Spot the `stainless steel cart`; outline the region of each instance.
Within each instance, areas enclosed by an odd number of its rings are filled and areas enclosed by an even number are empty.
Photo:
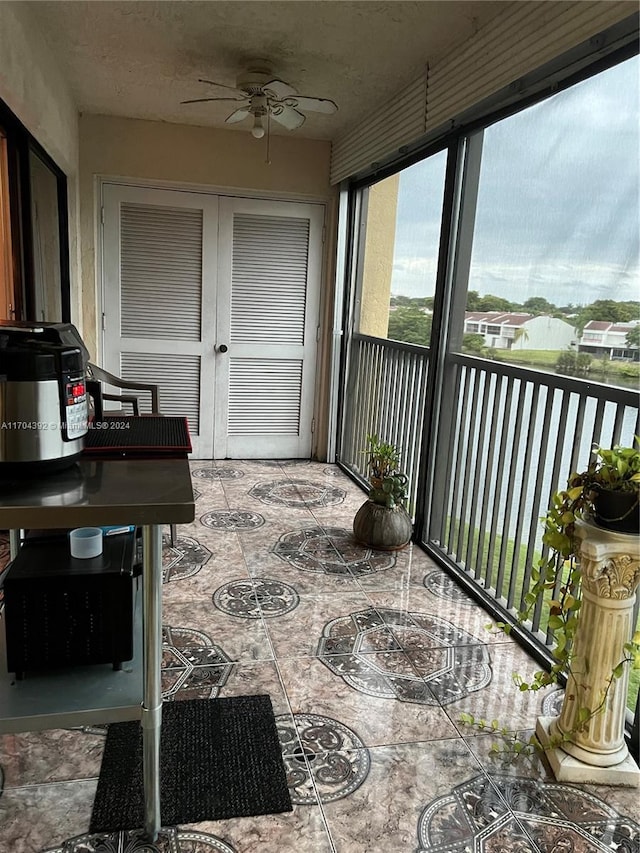
[[[156,840],[161,823],[159,750],[162,703],[161,698],[162,526],[166,524],[190,523],[195,515],[191,478],[187,459],[146,459],[132,460],[82,461],[63,472],[28,482],[0,483],[0,528],[10,530],[12,553],[14,557],[20,542],[19,530],[35,528],[62,528],[133,524],[143,527],[143,588],[141,612],[136,615],[137,628],[134,643],[134,659],[120,672],[114,672],[108,667],[81,667],[29,677],[19,683],[7,672],[4,639],[4,620],[0,618],[0,732],[14,732],[140,719],[142,727],[145,830],[150,840]]]

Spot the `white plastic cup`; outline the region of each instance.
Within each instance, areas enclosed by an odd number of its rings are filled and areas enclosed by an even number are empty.
[[[102,554],[103,548],[103,533],[100,528],[92,527],[84,527],[71,530],[70,535],[70,548],[71,556],[75,558],[86,559],[96,557]]]

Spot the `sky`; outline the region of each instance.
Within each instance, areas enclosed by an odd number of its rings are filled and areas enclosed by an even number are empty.
[[[469,287],[483,295],[491,293],[521,304],[532,296],[543,296],[557,306],[589,304],[597,299],[640,300],[640,60],[637,56],[492,126],[485,130]],[[394,295],[430,296],[434,291],[446,154],[442,152],[401,172],[391,291]]]

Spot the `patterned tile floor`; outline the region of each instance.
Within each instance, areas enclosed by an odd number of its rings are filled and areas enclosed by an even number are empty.
[[[276,714],[294,809],[292,813],[165,828],[156,846],[148,846],[138,832],[87,835],[105,733],[103,727],[13,735],[1,737],[0,852],[5,853],[300,853],[476,853],[588,853],[598,851],[640,852],[638,792],[628,789],[557,784],[542,759],[509,759],[491,754],[492,739],[459,725],[461,711],[503,720],[519,731],[532,728],[539,713],[558,713],[558,695],[519,695],[511,685],[511,672],[529,673],[537,668],[509,638],[486,631],[487,618],[417,547],[385,555],[357,547],[350,536],[352,520],[365,495],[334,466],[302,462],[192,462],[197,515],[193,524],[179,527],[176,544],[164,548],[164,636],[163,685],[165,701],[269,692]]]

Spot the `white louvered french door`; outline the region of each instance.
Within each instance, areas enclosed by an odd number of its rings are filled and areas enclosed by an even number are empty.
[[[320,284],[323,208],[319,205],[236,198],[220,198],[220,224],[217,323],[215,438],[215,458],[306,458],[311,451]]]
[[[321,205],[223,197],[210,194],[105,184],[103,188],[104,368],[120,376],[159,384],[162,413],[188,417],[195,458],[307,458],[311,452],[324,209]]]
[[[103,258],[104,283],[104,368],[124,378],[156,383],[160,386],[160,406],[163,414],[187,416],[195,458],[211,458],[213,451],[213,416],[215,300],[217,265],[218,197],[205,194],[121,186],[108,184],[103,187],[104,221]]]

